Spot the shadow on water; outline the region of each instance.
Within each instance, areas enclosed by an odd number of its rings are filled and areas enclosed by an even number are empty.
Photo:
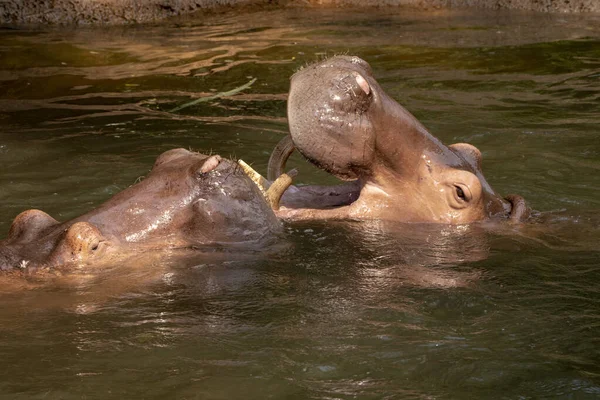
[[[366,58],[382,86],[446,143],[470,142],[482,150],[486,177],[499,193],[521,193],[539,213],[526,225],[478,224],[451,227],[377,222],[292,224],[279,247],[249,251],[177,252],[160,256],[145,254],[118,265],[64,275],[6,282],[0,295],[0,397],[5,398],[343,398],[598,398],[600,394],[600,271],[598,198],[600,158],[597,136],[600,65],[598,16],[450,12],[324,11],[294,8],[176,20],[163,25],[107,29],[0,31],[0,232],[6,232],[13,217],[26,208],[40,208],[62,221],[84,213],[146,175],[157,155],[176,146],[240,157],[265,173],[271,149],[286,132],[285,103],[290,75],[306,64],[341,51]],[[257,78],[249,90],[170,113],[171,109],[190,101],[237,88]],[[332,183],[331,179],[297,158],[289,163],[300,168],[301,183]]]

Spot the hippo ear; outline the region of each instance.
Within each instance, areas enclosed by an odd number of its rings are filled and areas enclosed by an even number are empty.
[[[50,256],[50,265],[57,265],[72,262],[84,262],[91,258],[100,248],[101,243],[105,241],[104,237],[98,229],[93,224],[86,222],[77,222],[69,227],[63,234],[58,243],[55,249]]]
[[[10,228],[7,239],[12,242],[27,242],[31,241],[40,235],[41,232],[47,228],[58,224],[60,223],[46,213],[36,209],[31,209],[20,213],[14,220]]]
[[[481,171],[481,164],[482,156],[480,151],[474,146],[470,144],[466,143],[457,143],[449,146],[450,150],[451,149],[469,163],[474,170]]]

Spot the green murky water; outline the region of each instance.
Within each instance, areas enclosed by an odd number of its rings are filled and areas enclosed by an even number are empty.
[[[446,143],[467,141],[481,148],[487,180],[501,193],[519,193],[546,216],[547,222],[523,227],[439,226],[334,223],[289,225],[282,250],[175,255],[158,260],[153,258],[100,271],[84,271],[45,283],[9,282],[0,297],[0,398],[294,399],[499,398],[600,399],[600,153],[600,16],[583,16],[494,13],[480,16],[455,12],[325,11],[291,9],[184,19],[157,26],[41,31],[0,30],[0,232],[6,232],[13,217],[26,208],[40,208],[62,221],[92,208],[145,175],[157,154],[178,146],[243,158],[264,172],[271,150],[286,131],[285,102],[290,74],[305,64],[339,52],[358,55],[370,62],[381,85]],[[241,94],[208,102],[173,113],[168,111],[190,100],[233,89],[257,78],[255,84]],[[333,180],[296,158],[302,182],[325,183]]]

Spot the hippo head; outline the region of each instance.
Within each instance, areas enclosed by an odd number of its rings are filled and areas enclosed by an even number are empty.
[[[433,136],[405,109],[385,93],[374,78],[369,64],[358,57],[337,56],[303,68],[292,77],[288,103],[288,117],[293,144],[308,160],[343,180],[359,179],[362,183],[361,192],[353,211],[354,215],[413,222],[465,223],[496,216],[505,216],[511,213],[511,202],[497,195],[485,179],[481,170],[481,153],[474,146],[463,143],[446,146]]]
[[[0,242],[0,270],[15,269],[37,270],[41,267],[49,268],[76,263],[88,263],[114,259],[118,256],[155,249],[196,246],[227,243],[254,242],[281,230],[281,225],[270,205],[273,191],[262,192],[237,163],[217,156],[210,156],[175,148],[159,156],[149,174],[140,182],[117,194],[94,210],[65,223],[60,223],[41,210],[27,210],[18,215],[12,224],[6,239]]]

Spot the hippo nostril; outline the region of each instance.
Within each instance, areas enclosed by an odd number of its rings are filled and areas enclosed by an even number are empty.
[[[509,221],[513,223],[521,222],[525,220],[530,216],[531,210],[527,206],[525,200],[521,196],[513,194],[509,194],[505,198],[511,205],[511,210],[509,214]]]
[[[370,91],[370,87],[367,81],[359,74],[357,74],[355,78],[357,83],[366,95],[369,95]]]

